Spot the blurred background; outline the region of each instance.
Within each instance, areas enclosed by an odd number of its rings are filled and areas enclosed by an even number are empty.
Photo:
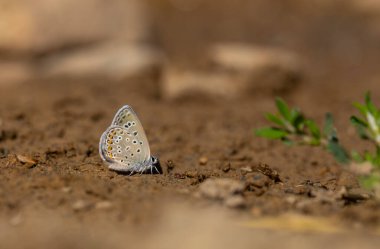
[[[378,77],[380,26],[380,0],[314,0],[308,1],[294,0],[274,1],[258,0],[250,1],[242,0],[232,1],[222,0],[217,2],[210,0],[109,0],[86,0],[82,1],[68,0],[57,1],[41,0],[37,2],[24,0],[0,0],[0,84],[7,84],[38,79],[70,77],[92,78],[100,76],[118,80],[152,71],[160,73],[165,95],[174,96],[183,91],[177,86],[172,86],[174,80],[185,89],[200,88],[199,91],[208,91],[206,86],[192,86],[200,80],[219,86],[216,94],[231,95],[224,92],[240,92],[220,82],[230,77],[244,81],[255,79],[253,84],[275,84],[275,88],[283,88],[286,84],[301,80],[318,84],[358,83],[375,81]],[[261,83],[263,74],[267,74],[275,69],[276,74],[269,82]],[[192,72],[192,76],[187,75],[188,70]]]

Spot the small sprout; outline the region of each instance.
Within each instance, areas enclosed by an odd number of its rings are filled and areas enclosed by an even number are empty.
[[[279,98],[276,98],[276,105],[278,110],[278,114],[266,113],[266,119],[273,124],[273,126],[261,128],[256,130],[256,135],[270,139],[280,139],[286,144],[291,145],[295,144],[302,145],[321,146],[327,149],[331,153],[332,153],[338,162],[345,163],[349,163],[349,156],[345,149],[340,145],[335,128],[333,124],[333,119],[331,114],[326,114],[326,119],[323,131],[322,131],[314,120],[306,118],[298,108],[289,108],[285,101]]]

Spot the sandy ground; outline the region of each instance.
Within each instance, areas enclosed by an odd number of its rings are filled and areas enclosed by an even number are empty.
[[[369,146],[358,139],[347,119],[355,112],[351,102],[362,100],[365,92],[371,90],[376,104],[380,105],[380,77],[377,66],[379,62],[379,35],[369,27],[369,18],[339,4],[328,6],[309,6],[294,0],[267,4],[265,0],[247,4],[239,19],[234,19],[237,11],[242,9],[241,2],[221,1],[219,7],[207,0],[194,12],[180,12],[166,1],[150,1],[159,45],[174,64],[189,67],[202,67],[205,63],[203,55],[211,43],[222,40],[250,42],[259,45],[281,47],[302,56],[305,69],[301,84],[284,92],[273,93],[270,85],[266,92],[254,92],[244,97],[232,100],[193,95],[177,100],[165,100],[160,97],[160,75],[155,73],[116,82],[105,79],[43,79],[16,85],[6,84],[0,86],[0,247],[5,248],[163,248],[327,248],[377,248],[379,243],[380,205],[376,200],[351,198],[354,193],[367,194],[359,185],[356,176],[340,165],[324,150],[306,147],[287,147],[276,141],[268,141],[254,136],[253,130],[267,124],[263,117],[263,113],[275,111],[274,98],[277,94],[302,110],[321,124],[326,112],[333,112],[341,140],[347,147],[363,149]],[[98,146],[100,135],[109,125],[115,112],[124,104],[130,104],[137,113],[148,136],[152,153],[160,158],[163,174],[126,176],[108,170],[99,157]],[[242,192],[243,204],[237,208],[228,208],[222,202],[200,197],[199,188],[207,180],[220,178],[232,180],[246,185]],[[278,177],[262,173],[264,164],[270,172],[278,172]],[[25,164],[25,158],[35,162]]]

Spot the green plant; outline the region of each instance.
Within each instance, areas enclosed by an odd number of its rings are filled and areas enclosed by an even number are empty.
[[[290,108],[285,101],[277,97],[275,101],[278,112],[274,114],[270,113],[266,113],[266,119],[273,124],[271,127],[260,128],[255,131],[256,135],[270,139],[275,139],[283,141],[286,145],[308,145],[321,147],[329,151],[339,163],[346,164],[354,162],[359,165],[369,163],[371,166],[370,170],[361,177],[361,181],[364,187],[373,188],[376,184],[380,184],[380,109],[375,106],[371,98],[370,93],[366,93],[364,104],[354,103],[354,105],[361,115],[358,117],[353,115],[350,119],[352,124],[355,126],[360,138],[371,141],[374,146],[373,151],[365,151],[361,153],[356,151],[349,154],[345,148],[340,144],[334,124],[332,115],[327,112],[322,130],[314,120],[305,117],[301,111],[297,108]]]
[[[374,145],[374,149],[371,151],[365,151],[361,153],[354,151],[352,153],[352,159],[360,164],[370,163],[372,166],[372,170],[365,175],[361,177],[361,181],[364,186],[370,188],[377,184],[380,184],[380,109],[375,106],[372,100],[369,92],[365,95],[365,100],[364,104],[354,103],[354,105],[359,112],[361,117],[353,116],[350,118],[351,122],[356,128],[358,135],[364,140],[368,140]]]
[[[349,163],[349,156],[345,149],[340,145],[336,130],[333,123],[333,116],[329,113],[326,114],[325,123],[323,129],[319,128],[317,124],[314,120],[305,117],[298,108],[290,108],[285,101],[280,98],[276,98],[276,105],[279,112],[274,114],[270,113],[266,113],[266,119],[272,123],[272,127],[266,127],[255,130],[256,135],[270,139],[281,139],[285,144],[292,145],[296,144],[299,145],[303,145],[320,146],[326,149],[331,153],[332,153],[337,160],[342,163]]]

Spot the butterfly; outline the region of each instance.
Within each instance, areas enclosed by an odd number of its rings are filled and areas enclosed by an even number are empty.
[[[136,114],[130,106],[126,105],[117,111],[117,112],[110,126],[101,136],[99,146],[99,152],[102,159],[108,166],[112,170],[119,172],[132,174],[149,172],[153,174],[155,172],[160,173],[160,164],[158,158],[151,156],[149,144],[143,128]]]

